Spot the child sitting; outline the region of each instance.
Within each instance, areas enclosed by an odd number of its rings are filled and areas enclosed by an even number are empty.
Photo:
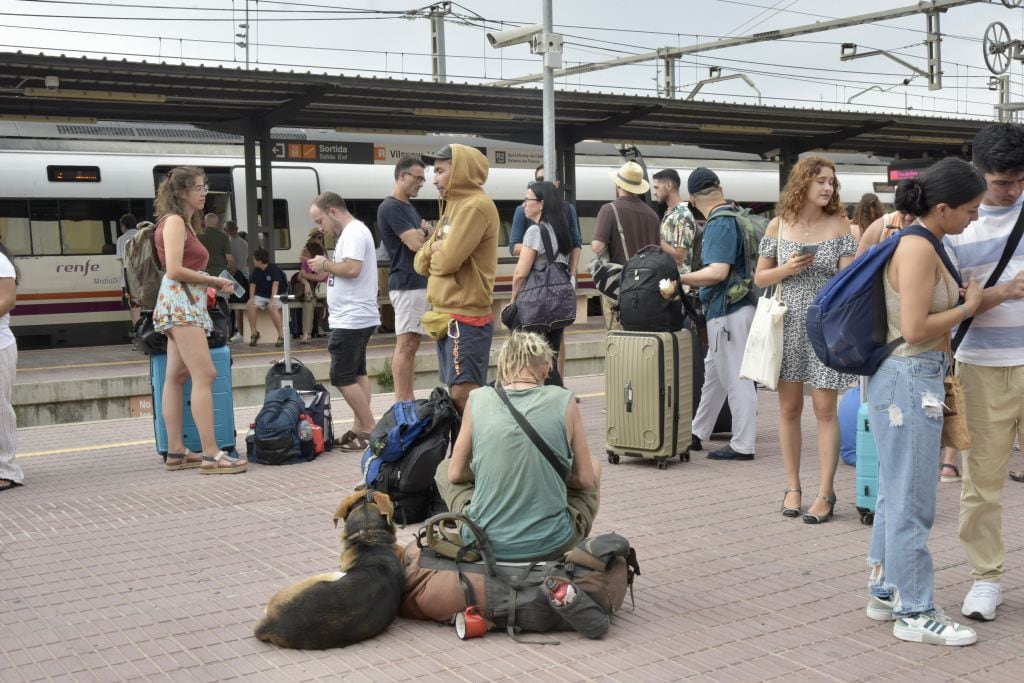
[[[277,266],[269,262],[269,254],[265,248],[258,248],[253,255],[253,269],[250,281],[250,295],[247,308],[247,315],[250,328],[253,332],[250,338],[250,346],[254,346],[258,343],[260,335],[256,326],[257,310],[267,310],[278,334],[276,347],[282,347],[284,343],[281,308],[281,302],[277,297],[287,286],[286,276]]]

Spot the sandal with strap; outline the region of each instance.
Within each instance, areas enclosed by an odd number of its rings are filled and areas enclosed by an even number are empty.
[[[165,470],[168,471],[197,468],[201,466],[202,460],[201,456],[186,449],[184,453],[167,453],[165,461]]]
[[[260,338],[260,334],[258,333],[252,334],[250,338],[249,346],[253,347],[258,344]]]
[[[229,474],[246,472],[248,463],[245,459],[235,457],[222,450],[215,456],[202,456],[202,464],[200,468],[200,474]],[[227,465],[222,465],[221,462],[227,462]]]
[[[961,473],[956,465],[949,463],[943,463],[940,468],[940,482],[945,483],[956,483],[962,481]],[[946,474],[944,470],[951,470],[953,474]]]
[[[802,494],[801,488],[786,488],[784,492],[784,497],[782,502],[781,511],[783,516],[794,518],[800,516],[801,512],[799,503],[796,508],[785,507],[785,500],[789,493],[794,492]]]
[[[343,451],[350,452],[361,452],[366,450],[369,445],[369,433],[365,432],[357,432],[349,430],[341,437],[338,448]]]

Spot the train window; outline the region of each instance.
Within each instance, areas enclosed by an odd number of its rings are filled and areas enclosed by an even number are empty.
[[[275,250],[289,250],[291,246],[288,213],[288,204],[286,200],[282,199],[274,199],[273,203],[274,219],[274,231],[273,242]],[[258,202],[258,213],[257,213],[259,225],[263,226],[262,217],[262,202]],[[267,232],[261,228],[261,241],[265,241]]]
[[[96,166],[47,166],[47,176],[49,181],[54,182],[100,182],[100,169]]]
[[[0,200],[0,240],[13,255],[32,255],[31,243],[28,204],[26,200]]]
[[[62,200],[59,204],[62,242],[62,253],[78,255],[102,253],[104,245],[110,243],[110,227],[120,217],[113,203],[103,200]]]
[[[30,204],[30,211],[32,250],[33,255],[59,255],[61,251],[61,244],[58,202],[54,200],[32,200]]]

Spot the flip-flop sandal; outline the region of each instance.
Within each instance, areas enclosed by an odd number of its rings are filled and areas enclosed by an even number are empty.
[[[1009,478],[1014,481],[1024,483],[1024,471],[1016,472],[1011,471],[1009,474]]]
[[[943,463],[940,468],[940,472],[948,469],[953,471],[954,474],[950,475],[946,474],[940,474],[940,482],[945,483],[956,483],[962,481],[961,474],[958,467],[950,463]]]

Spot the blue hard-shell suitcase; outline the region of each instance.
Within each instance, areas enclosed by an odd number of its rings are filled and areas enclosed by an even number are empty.
[[[234,416],[231,371],[232,361],[229,347],[225,346],[209,349],[217,372],[212,389],[214,412],[214,429],[218,447],[231,453],[236,447],[236,436]],[[162,392],[165,379],[167,358],[166,354],[155,354],[150,356],[150,364],[154,417],[154,427],[157,451],[166,458],[168,447],[167,432],[162,413]],[[183,432],[185,445],[191,452],[202,453],[202,448],[199,433],[191,413],[190,400],[192,384],[190,379],[184,386]]]
[[[870,429],[869,416],[869,407],[866,402],[862,402],[859,408],[857,416],[856,449],[856,506],[861,518],[862,523],[869,525],[873,523],[877,500],[879,472],[877,447],[873,434]]]

